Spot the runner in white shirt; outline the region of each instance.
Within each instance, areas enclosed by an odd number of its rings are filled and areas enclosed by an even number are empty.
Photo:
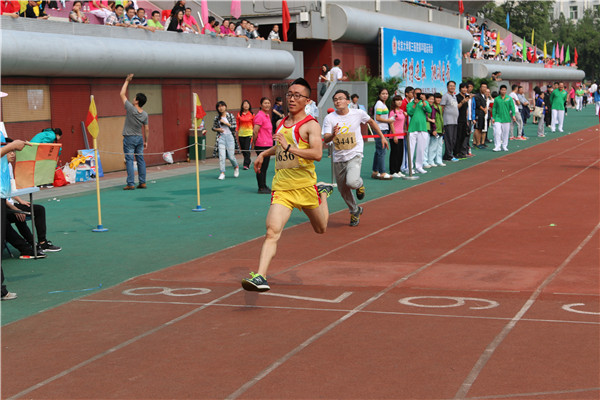
[[[365,196],[365,189],[360,175],[363,155],[364,144],[361,132],[361,124],[368,123],[371,127],[381,138],[383,147],[388,147],[388,143],[376,122],[363,110],[349,109],[350,95],[346,90],[337,90],[333,96],[333,100],[336,111],[329,114],[324,119],[322,133],[326,144],[333,141],[334,145],[333,155],[334,171],[339,192],[348,206],[351,213],[350,226],[358,226],[360,217],[363,212],[363,208],[358,206],[352,190],[356,190],[356,197],[361,201]]]

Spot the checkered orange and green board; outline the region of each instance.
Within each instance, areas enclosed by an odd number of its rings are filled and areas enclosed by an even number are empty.
[[[17,189],[19,189],[47,184],[51,184],[54,180],[54,176],[61,144],[31,143],[31,146],[25,146],[22,151],[17,152],[15,167],[15,181]]]

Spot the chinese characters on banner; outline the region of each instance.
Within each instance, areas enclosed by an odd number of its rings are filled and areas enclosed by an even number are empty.
[[[445,92],[447,82],[452,80],[458,83],[462,82],[462,64],[461,41],[457,39],[453,39],[411,32],[382,28],[381,32],[382,70],[383,80],[392,77],[399,77],[403,79],[398,88],[403,92],[405,87],[409,86],[421,88],[424,93]]]

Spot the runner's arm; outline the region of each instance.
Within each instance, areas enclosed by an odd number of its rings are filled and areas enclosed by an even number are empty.
[[[310,147],[307,149],[289,148],[288,152],[298,156],[307,160],[311,160],[320,161],[322,157],[322,147],[321,128],[317,121],[310,121],[300,127],[300,136],[307,136],[308,142]],[[287,149],[288,144],[283,135],[276,135],[276,139],[278,139],[284,149]]]

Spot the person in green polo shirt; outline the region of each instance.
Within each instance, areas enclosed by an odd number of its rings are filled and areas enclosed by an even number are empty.
[[[423,167],[425,153],[428,149],[429,141],[429,134],[427,131],[427,120],[426,113],[431,113],[431,107],[426,100],[426,96],[421,93],[419,98],[414,98],[407,106],[407,114],[411,117],[409,124],[408,131],[411,155],[411,163],[414,159],[415,171],[423,174],[427,172]],[[416,160],[414,156],[416,151]]]
[[[504,151],[508,151],[508,141],[511,122],[517,121],[515,117],[516,113],[514,102],[511,97],[507,96],[506,97],[507,89],[506,85],[501,85],[500,90],[500,95],[495,98],[492,113],[492,123],[494,127],[494,147],[493,151],[497,152],[502,150]]]
[[[583,105],[583,99],[586,93],[582,86],[578,86],[578,87],[575,92],[576,111],[582,111]]]
[[[152,17],[151,19],[147,21],[147,26],[155,28],[159,30],[164,30],[164,26],[160,23],[160,12],[158,11],[153,11],[152,13]]]
[[[555,127],[558,122],[558,128],[560,132],[563,132],[563,124],[565,112],[565,105],[567,98],[567,92],[564,88],[564,83],[560,81],[558,89],[553,90],[550,96],[551,113],[552,113],[551,131],[555,133]]]

